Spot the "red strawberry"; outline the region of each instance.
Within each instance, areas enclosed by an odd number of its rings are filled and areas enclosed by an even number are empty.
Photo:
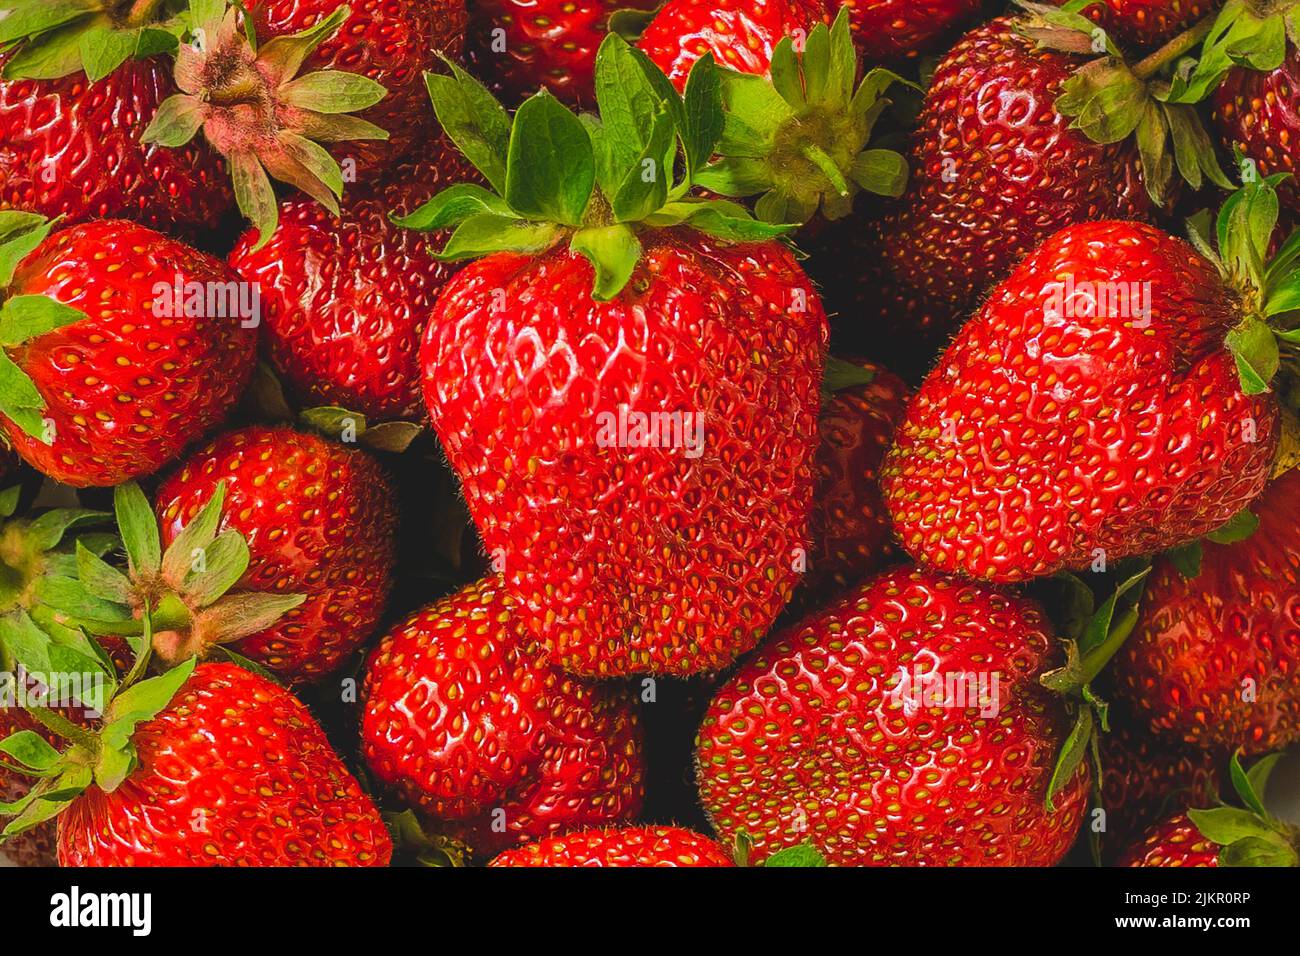
[[[845,4],[851,11],[855,41],[863,56],[872,61],[893,60],[929,51],[947,34],[976,18],[982,8],[982,0],[846,0]]]
[[[230,255],[229,263],[247,282],[258,283],[263,301],[263,347],[275,369],[299,404],[341,406],[373,420],[395,419],[418,420],[424,416],[417,354],[424,327],[438,292],[456,268],[436,258],[435,240],[395,226],[388,214],[408,212],[442,186],[473,177],[457,151],[440,136],[426,145],[420,160],[397,166],[377,188],[350,193],[338,218],[307,197],[292,198],[282,203],[279,224],[270,241],[258,249],[256,231],[247,232]]]
[[[1212,96],[1212,115],[1221,140],[1228,149],[1240,153],[1254,164],[1256,170],[1260,175],[1290,174],[1290,178],[1279,184],[1279,192],[1291,211],[1300,211],[1300,196],[1294,177],[1300,170],[1300,49],[1287,42],[1285,58],[1274,70],[1256,70],[1242,66],[1230,70]]]
[[[1267,481],[1278,439],[1278,406],[1271,396],[1246,394],[1225,341],[1247,317],[1241,302],[1213,266],[1187,244],[1143,223],[1099,222],[1067,227],[1027,258],[965,326],[913,400],[882,470],[882,486],[899,538],[909,553],[938,569],[993,581],[1018,581],[1181,545],[1225,524],[1257,496]]]
[[[1214,0],[1097,0],[1082,11],[1085,16],[1102,26],[1113,39],[1121,43],[1146,48],[1159,46],[1214,11],[1220,4]],[[1058,5],[1064,5],[1068,0],[1051,0]]]
[[[1176,815],[1152,827],[1143,838],[1121,861],[1120,865],[1132,867],[1218,867],[1219,846],[1202,835],[1190,818],[1185,813]]]
[[[735,865],[728,851],[716,842],[692,831],[675,827],[650,827],[582,831],[548,839],[500,854],[490,865],[496,867],[731,867]]]
[[[635,99],[630,113],[615,111],[599,130],[602,160],[597,164],[589,128],[548,94],[535,95],[516,112],[512,134],[505,136],[505,115],[464,72],[429,80],[443,126],[504,195],[464,185],[443,192],[406,220],[428,229],[457,225],[443,255],[461,258],[484,255],[445,285],[426,330],[421,356],[429,414],[522,628],[544,644],[552,662],[574,673],[605,676],[644,672],[686,674],[719,669],[756,644],[786,604],[797,582],[794,560],[804,551],[826,323],[817,295],[787,248],[766,239],[786,230],[756,222],[737,204],[689,197],[690,177],[713,152],[722,114],[717,85],[709,85],[692,113],[703,125],[674,126],[686,112],[679,97],[618,36],[610,35],[597,59],[598,90]],[[684,147],[686,183],[667,183]],[[469,96],[479,114],[470,120],[454,106]],[[659,142],[634,146],[654,128]],[[657,117],[633,119],[644,106]]]
[[[307,61],[306,68],[313,71],[337,70],[364,76],[384,86],[388,95],[359,116],[389,133],[386,141],[369,140],[352,143],[334,150],[338,156],[356,159],[356,173],[374,176],[388,173],[388,164],[420,148],[437,135],[423,80],[423,72],[435,66],[437,53],[459,58],[463,48],[468,18],[464,0],[372,0],[352,6],[343,29],[321,44]],[[339,5],[338,0],[258,0],[248,4],[258,36],[265,40],[305,31],[324,21]]]
[[[256,426],[225,433],[190,456],[159,488],[155,508],[162,527],[162,544],[169,547],[214,495],[219,481],[225,484],[225,502],[217,532],[238,532],[246,540],[250,558],[234,589],[282,595],[295,591],[306,598],[271,627],[244,636],[232,647],[292,683],[317,680],[337,669],[375,631],[390,592],[397,513],[393,492],[381,466],[367,453],[294,429]],[[197,633],[169,655],[174,659],[205,650],[203,633]]]
[[[1116,659],[1115,678],[1118,689],[1157,735],[1180,739],[1200,748],[1230,750],[1241,746],[1248,755],[1273,751],[1300,740],[1300,688],[1295,680],[1300,666],[1300,555],[1295,533],[1300,524],[1300,470],[1291,470],[1272,483],[1250,510],[1258,517],[1258,527],[1247,539],[1228,544],[1204,543],[1199,572],[1190,578],[1167,556],[1158,560],[1146,590],[1139,625]]]
[[[477,0],[473,1],[470,12],[471,22],[466,54],[473,71],[509,102],[516,102],[544,87],[567,103],[590,104],[594,95],[592,85],[595,55],[607,31],[611,14],[619,10],[653,10],[659,0]]]
[[[900,324],[894,302],[916,300],[931,320],[930,345],[966,317],[986,290],[1006,276],[1021,258],[1049,236],[1073,222],[1111,218],[1144,218],[1152,212],[1135,146],[1125,142],[1103,145],[1092,142],[1054,107],[1063,86],[1084,61],[1079,57],[1041,49],[1016,31],[1014,21],[1003,17],[967,33],[940,63],[934,75],[911,147],[912,181],[906,196],[883,220],[868,227],[865,261],[880,260],[880,272],[866,271],[861,298],[880,303],[861,317],[865,335],[887,335]]]
[[[364,686],[362,750],[376,779],[398,791],[408,803],[419,807],[445,835],[455,835],[482,854],[567,829],[620,822],[635,817],[642,800],[640,735],[634,710],[624,694],[583,684],[539,662],[530,642],[518,631],[499,584],[489,578],[408,617],[385,637],[368,663]]]
[[[226,265],[149,229],[123,221],[105,220],[77,225],[45,238],[50,226],[31,214],[0,213],[0,287],[7,298],[3,309],[16,320],[3,347],[10,360],[0,423],[9,442],[34,467],[59,481],[78,486],[115,484],[155,471],[226,416],[248,380],[255,360],[254,317],[240,318],[241,307],[252,303]]]
[[[175,228],[188,232],[214,228],[235,202],[221,157],[197,143],[174,149],[139,142],[141,135],[163,100],[176,91],[168,67],[157,60],[129,61],[93,84],[80,71],[54,80],[0,79],[0,208],[24,209],[74,222],[92,218],[125,217],[159,229]],[[0,52],[0,69],[12,58]]]
[[[798,596],[805,605],[821,605],[886,565],[894,555],[889,519],[879,492],[878,469],[891,440],[896,422],[901,420],[910,389],[899,379],[880,365],[855,359],[831,365],[846,376],[869,377],[869,382],[836,389],[823,406],[819,426],[821,437],[815,464],[816,472],[814,500],[810,521],[812,544],[808,557],[808,571]]]
[[[127,727],[132,748],[92,783],[80,781],[81,794],[68,800],[58,820],[58,858],[63,866],[386,866],[391,855],[391,840],[377,811],[331,747],[309,711],[290,694],[265,679],[231,664],[190,662],[161,677],[132,686],[134,713],[119,714],[110,701],[105,721]],[[69,752],[72,761],[59,782],[77,774],[75,758],[85,759],[84,744],[74,743]]]
[[[1021,599],[916,569],[902,569],[861,586],[843,600],[773,638],[716,696],[698,734],[700,799],[724,842],[748,833],[756,862],[780,849],[809,841],[834,865],[1053,865],[1072,844],[1087,801],[1087,768],[1064,778],[1053,813],[1044,808],[1053,767],[1066,732],[1065,710],[1036,680],[1056,654],[1040,611]]]

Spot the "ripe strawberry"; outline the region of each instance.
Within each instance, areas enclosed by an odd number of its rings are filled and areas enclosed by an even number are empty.
[[[1212,117],[1224,146],[1252,161],[1260,175],[1286,173],[1293,177],[1279,184],[1279,192],[1291,211],[1300,211],[1300,194],[1293,178],[1300,170],[1300,82],[1300,49],[1288,42],[1284,59],[1272,70],[1259,70],[1241,66],[1230,70],[1212,96]]]
[[[735,867],[730,854],[722,845],[693,831],[675,827],[648,827],[581,831],[551,838],[506,852],[495,858],[489,865],[499,867]]]
[[[1120,865],[1134,867],[1218,867],[1219,846],[1204,836],[1184,812],[1153,826],[1121,861]]]
[[[1054,106],[1066,82],[1083,63],[1083,58],[1040,48],[1016,30],[1015,21],[1002,17],[967,33],[939,64],[930,86],[911,149],[912,180],[907,195],[882,220],[867,227],[865,261],[879,261],[879,272],[865,271],[861,298],[876,305],[860,318],[866,335],[888,334],[899,326],[896,302],[917,300],[930,320],[927,345],[939,345],[943,335],[967,317],[984,292],[1007,275],[1018,261],[1046,238],[1073,222],[1110,218],[1143,219],[1152,213],[1136,148],[1131,143],[1095,144]]]
[[[397,515],[393,491],[381,466],[369,454],[311,434],[287,428],[255,426],[223,434],[190,456],[159,488],[155,505],[165,547],[173,544],[224,483],[225,503],[217,533],[235,531],[246,540],[250,559],[235,589],[281,595],[296,591],[306,598],[271,627],[245,636],[232,647],[284,679],[294,683],[317,680],[334,671],[375,632],[391,588]],[[202,652],[202,647],[185,647],[179,654]]]
[[[810,521],[812,544],[808,557],[808,571],[796,598],[802,606],[820,606],[886,565],[894,555],[890,522],[879,492],[878,471],[897,422],[901,420],[910,390],[899,378],[880,366],[864,360],[855,359],[831,364],[831,373],[838,372],[856,383],[834,390],[822,409],[819,425],[821,439],[815,462],[815,489]]]
[[[1202,749],[1243,749],[1248,755],[1269,752],[1300,740],[1300,691],[1294,676],[1300,669],[1300,631],[1293,612],[1300,599],[1300,555],[1294,535],[1300,523],[1300,470],[1290,470],[1271,484],[1250,510],[1258,517],[1258,528],[1244,540],[1226,544],[1204,543],[1199,572],[1190,578],[1167,556],[1158,559],[1144,598],[1142,616],[1134,634],[1118,655],[1115,671],[1116,686],[1157,735],[1179,739]]]
[[[590,104],[594,97],[592,82],[596,52],[607,31],[611,15],[618,10],[651,10],[659,0],[508,0],[474,0],[465,54],[473,72],[512,104],[544,87],[563,101],[573,104]]]
[[[77,225],[48,236],[50,225],[31,213],[0,213],[0,277],[8,334],[3,344],[9,360],[0,408],[0,426],[10,444],[28,462],[48,476],[75,486],[112,485],[154,472],[226,416],[248,380],[255,358],[255,336],[238,314],[241,297],[236,277],[223,263],[149,229],[123,221],[103,220]]]
[[[930,51],[948,34],[975,19],[981,11],[982,0],[847,0],[844,4],[851,12],[855,42],[865,58],[871,61],[894,60]]]
[[[464,0],[384,0],[351,6],[344,28],[321,44],[307,60],[306,67],[313,71],[344,71],[371,79],[388,91],[380,102],[361,113],[360,117],[386,131],[388,139],[357,141],[335,149],[336,156],[354,158],[356,174],[372,176],[386,174],[390,164],[437,137],[423,82],[423,73],[436,65],[436,52],[459,58],[463,49],[468,19]],[[339,5],[338,0],[258,0],[248,4],[258,36],[266,40],[306,31],[327,19]]]
[[[882,487],[900,540],[909,553],[937,569],[992,581],[1018,581],[1181,545],[1220,527],[1250,503],[1267,482],[1279,434],[1277,400],[1243,384],[1225,340],[1249,363],[1236,336],[1257,321],[1236,291],[1240,259],[1232,247],[1223,250],[1228,281],[1189,245],[1143,223],[1099,222],[1067,227],[1027,258],[965,326],[914,398],[882,469]]]
[[[438,292],[455,270],[455,265],[437,259],[435,240],[392,224],[389,213],[408,213],[442,186],[473,177],[459,153],[441,136],[426,145],[423,158],[397,166],[377,187],[348,194],[339,217],[333,217],[317,203],[301,196],[284,201],[272,240],[258,249],[256,231],[246,232],[229,257],[230,266],[246,281],[258,285],[262,299],[263,349],[291,395],[301,406],[340,406],[373,420],[400,419],[417,421],[424,416],[417,354],[424,327]]]
[[[689,198],[690,177],[712,153],[721,125],[718,85],[707,83],[693,100],[690,123],[680,97],[620,38],[611,34],[596,61],[598,97],[631,97],[631,111],[613,110],[598,131],[602,160],[596,163],[589,129],[548,94],[538,94],[518,109],[507,145],[505,115],[463,71],[429,80],[443,126],[505,197],[466,184],[447,190],[405,221],[426,229],[457,225],[443,255],[460,258],[486,254],[443,287],[420,351],[429,417],[458,476],[487,550],[503,573],[506,592],[524,630],[542,642],[554,663],[574,673],[605,676],[642,672],[686,674],[719,669],[756,644],[788,600],[798,580],[793,561],[805,548],[826,322],[818,297],[787,248],[766,240],[787,230],[757,222],[735,203]],[[669,183],[679,151],[687,154],[686,181]],[[455,106],[469,95],[478,114],[468,119]]]
[[[289,693],[250,671],[225,663],[198,664],[192,660],[158,677],[135,683],[109,700],[102,733],[75,732],[56,776],[44,778],[6,833],[58,811],[58,860],[63,866],[339,866],[385,866],[391,855],[391,840],[377,811],[331,747],[309,711]],[[28,766],[54,759],[53,751],[33,733],[21,739]],[[99,756],[94,779],[83,771],[93,752]]]
[[[642,798],[641,742],[635,712],[625,694],[584,684],[543,664],[517,627],[498,582],[488,578],[408,617],[385,637],[369,661],[364,684],[362,751],[376,779],[397,790],[408,803],[421,809],[444,834],[457,837],[482,854],[564,830],[629,820],[637,814]]]
[[[1055,759],[1066,733],[1065,709],[1036,680],[1056,654],[1040,611],[1022,599],[916,569],[901,569],[861,586],[841,601],[773,638],[716,696],[698,734],[700,800],[724,842],[748,833],[756,861],[809,840],[833,865],[1053,865],[1069,850],[1084,812],[1088,788],[1087,767],[1059,771],[1054,812],[1044,809]]]
[[[1168,41],[1212,12],[1220,5],[1216,0],[1097,0],[1081,11],[1088,18],[1103,27],[1116,42],[1144,48],[1152,48]],[[1068,0],[1051,0],[1059,6],[1064,5]]]

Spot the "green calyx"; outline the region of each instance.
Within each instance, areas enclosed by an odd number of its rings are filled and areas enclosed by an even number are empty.
[[[304,410],[299,413],[298,420],[301,425],[346,445],[358,444],[372,450],[399,454],[405,452],[416,438],[422,434],[423,428],[415,423],[403,421],[391,421],[370,423],[364,415],[345,408],[334,406],[322,406]]]
[[[877,121],[890,102],[883,95],[893,83],[908,83],[890,71],[874,68],[858,83],[859,68],[846,7],[841,9],[832,27],[819,25],[808,35],[802,52],[796,52],[791,37],[784,38],[773,51],[770,79],[731,71],[720,73],[725,121],[715,160],[695,178],[698,185],[730,198],[757,196],[756,215],[767,222],[806,222],[819,212],[831,221],[849,215],[858,191],[896,198],[905,191],[909,173],[906,158],[894,150],[868,147]]]
[[[1280,174],[1248,182],[1226,200],[1215,220],[1207,211],[1189,220],[1189,238],[1199,251],[1216,266],[1225,281],[1237,294],[1242,305],[1242,319],[1226,336],[1225,344],[1236,362],[1244,395],[1267,394],[1281,371],[1292,381],[1300,371],[1296,350],[1300,343],[1300,230],[1293,232],[1270,259],[1269,253],[1279,217],[1280,206],[1276,187],[1288,174]]]
[[[176,49],[175,80],[182,92],[165,99],[141,140],[174,148],[190,142],[199,130],[230,166],[239,211],[259,230],[258,249],[270,239],[278,223],[278,207],[271,177],[300,189],[338,216],[344,181],[341,167],[320,143],[354,140],[386,140],[388,133],[373,124],[349,114],[369,108],[386,96],[385,87],[366,77],[334,69],[299,75],[306,59],[341,28],[351,11],[344,5],[302,33],[272,39],[259,46],[246,16],[236,7],[227,8],[225,0],[189,0],[187,40]]]
[[[48,405],[32,380],[8,355],[8,350],[52,331],[85,319],[85,314],[43,295],[6,296],[3,291],[11,285],[19,263],[45,240],[54,224],[37,214],[17,211],[0,211],[0,411],[28,435],[47,445],[52,443],[55,435],[43,416]]]
[[[1238,513],[1223,526],[1207,535],[1203,540],[1219,545],[1228,545],[1244,541],[1251,537],[1259,527],[1259,518],[1248,509]],[[1166,556],[1177,570],[1186,578],[1193,579],[1199,576],[1203,559],[1203,545],[1202,540],[1197,540],[1167,551]]]
[[[595,81],[598,115],[577,116],[545,90],[521,104],[512,119],[488,90],[448,59],[449,75],[426,74],[426,82],[439,120],[447,134],[485,177],[491,189],[465,183],[448,188],[407,216],[393,218],[398,225],[421,231],[453,229],[440,255],[447,260],[469,259],[497,252],[539,253],[563,242],[590,261],[594,269],[593,298],[604,301],[616,297],[629,281],[642,252],[639,234],[649,228],[688,227],[727,241],[765,241],[790,231],[795,225],[763,223],[736,203],[689,196],[723,133],[720,73],[709,55],[696,62],[681,96],[647,57],[614,33],[603,41],[596,59]]]
[[[263,593],[235,589],[250,564],[249,548],[242,534],[232,529],[218,533],[226,492],[223,481],[199,512],[163,552],[158,524],[147,498],[135,483],[121,485],[114,490],[114,508],[127,560],[125,568],[118,568],[79,542],[75,551],[75,574],[64,577],[57,592],[48,594],[42,614],[53,623],[92,634],[120,636],[135,645],[148,630],[152,651],[168,664],[207,655],[211,650],[269,628],[286,613],[304,602],[304,595]]]
[[[109,75],[128,58],[142,59],[175,51],[184,25],[178,0],[0,0],[0,31],[0,48],[10,53],[3,72],[5,79],[53,79],[83,71],[92,83]]]
[[[1138,148],[1148,195],[1158,207],[1172,203],[1174,171],[1195,190],[1210,182],[1228,191],[1234,186],[1221,167],[1211,139],[1191,99],[1184,94],[1181,78],[1194,64],[1188,57],[1214,27],[1214,17],[1206,18],[1142,60],[1131,63],[1102,29],[1078,12],[1096,0],[1077,0],[1062,7],[1019,1],[1026,12],[1017,28],[1041,47],[1082,56],[1095,56],[1063,84],[1055,109],[1073,120],[1071,125],[1097,144],[1112,144],[1134,137]]]
[[[787,847],[772,854],[759,865],[763,868],[825,868],[829,863],[812,842],[809,841],[792,847]],[[733,850],[733,858],[737,866],[745,868],[750,867],[753,844],[752,837],[744,830],[737,833]]]
[[[1116,573],[1117,585],[1099,606],[1091,588],[1075,575],[1063,572],[1053,579],[1053,586],[1064,590],[1064,616],[1058,624],[1064,636],[1066,665],[1040,675],[1039,684],[1063,698],[1072,719],[1072,725],[1059,754],[1047,787],[1045,805],[1048,812],[1055,812],[1055,797],[1068,785],[1085,759],[1090,759],[1093,769],[1094,799],[1100,800],[1101,764],[1097,734],[1109,731],[1108,703],[1094,692],[1091,684],[1131,634],[1138,620],[1138,607],[1144,583],[1151,570],[1149,562],[1126,562]]]
[[[1300,867],[1300,831],[1278,820],[1269,813],[1263,801],[1269,777],[1283,754],[1272,754],[1259,759],[1248,771],[1242,767],[1239,751],[1230,760],[1230,779],[1242,807],[1223,805],[1217,808],[1188,810],[1188,816],[1203,836],[1221,847],[1218,861],[1221,866],[1244,867]]]
[[[1288,42],[1300,47],[1300,5],[1293,0],[1228,0],[1209,27],[1194,62],[1178,70],[1172,78],[1167,100],[1178,103],[1198,103],[1207,98],[1234,67],[1268,72],[1280,67],[1285,59]]]

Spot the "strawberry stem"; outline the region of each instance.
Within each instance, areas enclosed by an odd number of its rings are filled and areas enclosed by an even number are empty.
[[[1141,60],[1133,67],[1132,72],[1137,79],[1145,81],[1153,76],[1168,64],[1190,52],[1209,34],[1219,16],[1215,12],[1192,27],[1176,36],[1161,47]]]

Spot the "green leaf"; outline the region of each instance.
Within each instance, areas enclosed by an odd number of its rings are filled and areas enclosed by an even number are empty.
[[[206,607],[228,592],[244,576],[250,560],[249,548],[243,535],[232,529],[224,532],[205,547],[205,571],[191,571],[184,577],[183,590],[199,607]]]
[[[1279,371],[1281,363],[1281,355],[1277,339],[1269,324],[1256,317],[1249,317],[1227,334],[1225,344],[1235,359],[1243,393],[1247,395],[1259,395],[1270,391],[1269,384]]]
[[[872,370],[852,362],[829,356],[826,361],[823,382],[824,390],[832,394],[846,389],[868,385],[876,379],[876,373]]]
[[[775,853],[764,861],[763,868],[819,868],[828,866],[826,859],[810,842],[798,846],[786,848]]]
[[[770,143],[779,128],[796,114],[794,110],[769,83],[759,76],[722,70],[719,75],[721,83],[725,118],[722,136],[716,150],[728,157],[766,158]]]
[[[1222,846],[1227,846],[1245,838],[1267,836],[1275,832],[1264,820],[1248,810],[1225,806],[1212,809],[1193,809],[1188,811],[1188,815],[1201,833],[1206,838]]]
[[[28,3],[10,7],[9,15],[0,20],[0,44],[6,44],[27,39],[100,11],[99,0],[43,0],[38,3]]]
[[[1267,793],[1269,780],[1273,771],[1284,755],[1281,752],[1267,755],[1257,760],[1245,774],[1244,786],[1256,795],[1258,803],[1262,806],[1263,800]],[[1234,758],[1239,766],[1239,761],[1234,753]],[[1259,811],[1265,815],[1267,811]]]
[[[681,133],[684,146],[689,180],[693,182],[695,173],[706,165],[712,156],[721,138],[725,122],[722,104],[722,85],[718,70],[711,53],[707,53],[693,64],[684,90],[684,123]]]
[[[1185,578],[1191,580],[1196,578],[1200,575],[1203,559],[1203,549],[1200,541],[1194,541],[1182,546],[1171,549],[1164,553],[1174,567]]]
[[[141,721],[150,720],[167,707],[180,689],[189,678],[197,664],[197,659],[191,658],[159,676],[146,679],[132,685],[120,693],[109,703],[106,718],[108,724],[129,725],[132,730]]]
[[[36,550],[49,551],[61,543],[68,531],[105,522],[109,516],[102,512],[83,509],[54,509],[44,513],[32,521],[28,529],[30,543]],[[54,556],[46,556],[48,561]]]
[[[364,110],[382,101],[388,92],[383,85],[365,76],[337,70],[323,70],[298,77],[281,87],[280,92],[286,102],[299,108],[329,114],[346,113]]]
[[[18,264],[37,248],[49,234],[53,223],[38,214],[18,211],[5,210],[0,212],[0,288],[10,287]]]
[[[807,108],[808,100],[805,94],[804,80],[798,57],[794,50],[792,38],[784,36],[773,49],[770,68],[771,87],[784,102],[796,112]]]
[[[259,231],[259,237],[252,251],[260,250],[272,237],[278,225],[278,205],[270,179],[257,156],[249,151],[237,151],[228,156],[236,202],[241,214]]]
[[[127,621],[131,616],[130,609],[122,605],[102,598],[91,592],[87,584],[79,579],[48,574],[38,579],[34,587],[34,594],[41,603],[56,611],[77,621],[111,623]]]
[[[503,199],[480,186],[470,183],[460,183],[443,190],[408,215],[390,217],[395,224],[401,227],[423,232],[434,231],[457,225],[474,215],[486,213],[498,216],[513,217],[513,213]]]
[[[505,110],[486,88],[450,59],[441,57],[452,73],[449,77],[426,72],[425,81],[439,122],[449,137],[467,158],[483,175],[497,193],[504,196],[506,189],[508,148],[511,135],[511,121]]]
[[[1055,813],[1054,799],[1064,787],[1069,784],[1088,751],[1088,745],[1094,729],[1094,721],[1092,709],[1086,706],[1080,706],[1077,712],[1074,724],[1062,747],[1048,785],[1045,806],[1049,813]]]
[[[595,183],[595,162],[591,142],[582,123],[549,92],[542,91],[527,100],[516,112],[509,143],[505,199],[514,211],[525,218],[573,226],[580,225]]]
[[[118,30],[104,23],[91,27],[81,34],[79,45],[81,61],[87,78],[92,82],[96,82],[111,74],[124,62],[133,55],[139,39],[138,31]]]
[[[666,203],[673,174],[673,163],[676,151],[676,131],[671,117],[667,110],[663,110],[655,116],[645,148],[629,168],[613,199],[612,205],[615,219],[621,223],[642,221]]]
[[[238,592],[225,596],[203,612],[204,624],[221,644],[233,642],[268,629],[289,611],[301,605],[305,599],[305,594],[275,594],[251,592]]]
[[[82,71],[80,37],[84,21],[74,21],[66,25],[43,34],[38,43],[28,43],[15,50],[7,59],[3,68],[3,77],[7,79],[54,80]]]
[[[47,405],[33,381],[0,349],[0,411],[11,419],[29,436],[48,445],[52,442],[42,417]]]
[[[262,45],[257,55],[257,60],[263,71],[269,73],[272,85],[279,87],[297,75],[306,59],[326,40],[335,34],[352,13],[348,6],[340,6],[311,26],[295,34],[276,36]]]
[[[783,235],[797,228],[797,224],[775,224],[756,220],[742,207],[737,204],[721,201],[667,203],[658,213],[645,220],[651,226],[667,226],[683,224],[715,237],[738,242],[761,242]]]
[[[76,548],[76,561],[81,582],[91,594],[104,600],[125,606],[130,606],[133,589],[129,579],[78,542]]]
[[[874,194],[895,198],[901,197],[904,193],[909,179],[909,167],[906,158],[898,152],[885,149],[870,149],[861,153],[854,159],[851,169],[852,178],[863,189]]]
[[[27,768],[37,771],[46,771],[51,769],[58,763],[60,755],[46,740],[33,731],[25,730],[13,734],[0,742],[0,753],[11,757]]]
[[[1253,837],[1245,837],[1224,848],[1220,853],[1219,860],[1220,865],[1230,867],[1267,867],[1290,868],[1300,865],[1300,860],[1295,849],[1279,834],[1271,834],[1267,836]]]
[[[630,279],[641,253],[641,246],[633,230],[625,225],[620,224],[601,228],[591,228],[578,231],[572,237],[570,248],[586,257],[591,263],[595,271],[595,281],[592,295],[596,301],[608,301],[616,297]]]
[[[1085,65],[1062,84],[1062,92],[1056,102],[1056,108],[1063,115],[1075,119],[1072,125],[1096,143],[1109,144],[1121,142],[1135,132],[1150,98],[1146,85],[1135,76],[1123,62],[1102,58]]]
[[[18,664],[29,673],[51,673],[49,653],[52,643],[49,635],[39,628],[24,609],[18,608],[0,617],[0,643]]]
[[[161,567],[161,546],[158,525],[153,510],[139,485],[133,481],[117,486],[114,490],[114,509],[131,570],[133,576],[151,576],[158,573]]]
[[[49,332],[86,319],[86,313],[65,305],[45,295],[18,295],[4,301],[0,308],[0,345],[13,346],[25,343]]]
[[[627,41],[616,34],[608,34],[602,42],[596,57],[594,80],[597,103],[613,168],[625,176],[643,153],[652,136],[651,130],[661,113],[667,112],[670,127],[675,130],[676,118],[664,97],[662,88],[653,83],[643,64]]]
[[[1240,760],[1240,751],[1233,753],[1229,763],[1231,782],[1235,791],[1247,809],[1261,819],[1268,820],[1270,816],[1263,802],[1263,790],[1256,788],[1255,784],[1242,766]],[[1267,765],[1263,770],[1259,778],[1266,782],[1273,765]],[[1271,759],[1275,763],[1281,757],[1280,753],[1262,759],[1261,764]]]
[[[1205,536],[1207,540],[1222,545],[1226,545],[1243,541],[1252,536],[1259,527],[1259,520],[1248,508],[1238,513],[1224,525]]]
[[[458,226],[439,255],[441,259],[453,261],[460,259],[473,258],[499,251],[511,251],[529,253],[539,252],[551,246],[560,234],[555,226],[547,223],[531,223],[508,217],[489,214],[470,216]]]
[[[226,481],[221,480],[198,514],[183,528],[163,555],[161,569],[163,579],[173,586],[185,580],[190,573],[195,559],[194,551],[206,549],[213,541],[220,523],[227,491]]]
[[[202,127],[207,116],[208,107],[197,96],[181,93],[170,96],[160,104],[152,120],[141,136],[142,143],[155,143],[170,148],[177,148],[190,142]]]

